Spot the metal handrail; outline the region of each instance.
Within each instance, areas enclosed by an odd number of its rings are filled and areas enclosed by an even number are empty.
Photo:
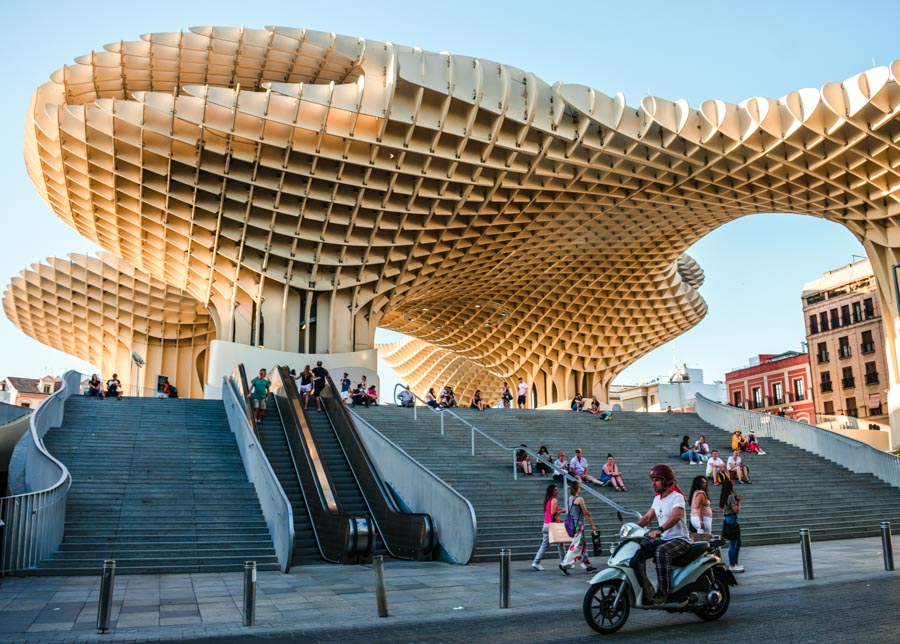
[[[477,518],[471,502],[430,470],[385,436],[355,411],[347,410],[359,426],[367,431],[359,432],[371,454],[383,479],[410,508],[427,512],[434,522],[436,539],[453,563],[464,564],[470,562],[474,554],[477,536]]]
[[[729,432],[739,428],[746,434],[752,432],[758,437],[773,438],[806,450],[858,473],[870,473],[894,487],[900,488],[900,457],[879,450],[861,441],[811,425],[784,417],[749,411],[725,405],[708,399],[697,394],[697,414],[706,422]]]
[[[513,479],[518,480],[518,470],[516,459],[516,451],[523,450],[537,461],[545,463],[552,469],[556,469],[552,462],[539,455],[529,448],[520,446],[516,447],[509,447],[501,443],[478,428],[473,424],[460,416],[448,408],[433,408],[425,403],[419,396],[413,393],[414,401],[422,402],[424,407],[435,413],[440,414],[441,428],[441,436],[445,433],[444,415],[448,414],[470,428],[470,442],[471,456],[475,456],[475,433],[479,434],[498,447],[503,450],[512,452],[513,470]],[[625,515],[640,517],[642,514],[636,511],[627,509],[592,488],[582,487],[582,491],[586,491],[608,506]],[[564,480],[575,482],[581,481],[568,473],[564,473]],[[417,420],[417,413],[418,405],[413,405],[414,420]],[[395,397],[398,387],[406,387],[401,383],[396,383],[394,391]],[[568,497],[568,486],[566,486],[564,497]]]
[[[349,470],[360,491],[374,526],[381,536],[385,548],[393,557],[405,559],[419,559],[431,552],[434,546],[434,532],[431,518],[426,514],[403,511],[399,508],[370,457],[354,423],[332,379],[326,374],[326,384],[319,396]]]
[[[261,508],[272,538],[279,564],[283,573],[289,572],[293,556],[295,537],[293,512],[290,502],[269,462],[261,448],[258,435],[254,433],[252,418],[248,418],[243,412],[248,408],[248,388],[242,363],[232,371],[230,375],[224,377],[222,396],[231,430],[235,435],[248,480],[254,485]]]
[[[286,366],[275,366],[269,373],[271,387],[282,422],[295,470],[320,554],[324,560],[339,563],[354,562],[372,553],[374,541],[367,518],[345,514],[340,507],[333,484],[319,454],[302,410],[299,394]]]
[[[66,497],[72,482],[71,476],[65,465],[52,456],[45,447],[42,439],[51,428],[60,426],[63,420],[65,400],[78,392],[81,374],[75,371],[68,371],[63,376],[61,388],[44,401],[32,414],[29,423],[29,430],[17,443],[10,464],[10,481],[17,479],[26,492],[11,496],[0,498],[0,518],[4,523],[0,545],[0,575],[15,571],[33,568],[59,548],[63,540],[65,521]]]

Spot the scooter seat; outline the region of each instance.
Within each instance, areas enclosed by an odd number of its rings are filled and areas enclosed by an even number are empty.
[[[682,567],[687,565],[694,561],[703,555],[708,551],[708,545],[705,541],[692,544],[688,552],[682,556],[676,559],[671,563],[675,566]]]

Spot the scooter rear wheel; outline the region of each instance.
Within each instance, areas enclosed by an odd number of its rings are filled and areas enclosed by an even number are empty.
[[[626,622],[630,611],[630,599],[627,590],[623,590],[620,597],[620,588],[622,584],[620,580],[608,580],[590,586],[583,600],[583,615],[588,625],[594,630],[602,634],[612,634],[619,630]],[[618,604],[613,608],[618,597]]]

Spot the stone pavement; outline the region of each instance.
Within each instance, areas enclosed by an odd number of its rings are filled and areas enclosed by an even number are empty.
[[[330,630],[353,628],[390,629],[391,625],[458,620],[504,615],[526,619],[533,610],[579,610],[589,575],[576,573],[566,578],[556,568],[555,558],[546,558],[544,572],[532,571],[529,562],[514,561],[511,570],[512,609],[499,609],[499,564],[456,566],[433,562],[414,563],[386,561],[385,568],[390,618],[377,618],[371,566],[299,566],[286,576],[273,571],[258,573],[256,627],[242,627],[243,570],[231,573],[119,576],[116,580],[110,633],[102,636],[95,631],[100,573],[95,577],[22,577],[0,579],[0,642],[152,641],[285,634],[320,637]],[[739,586],[733,590],[733,601],[739,602],[741,596],[805,586],[864,580],[900,573],[884,571],[880,538],[865,539],[813,543],[814,581],[803,580],[799,544],[761,546],[742,549],[740,560],[747,572],[737,575]],[[389,638],[389,630],[380,630],[381,638]]]

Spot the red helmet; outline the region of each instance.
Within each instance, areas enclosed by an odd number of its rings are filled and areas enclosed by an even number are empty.
[[[666,487],[671,486],[675,480],[675,472],[669,465],[663,464],[657,464],[651,468],[649,475],[650,479],[659,478],[663,480]]]

